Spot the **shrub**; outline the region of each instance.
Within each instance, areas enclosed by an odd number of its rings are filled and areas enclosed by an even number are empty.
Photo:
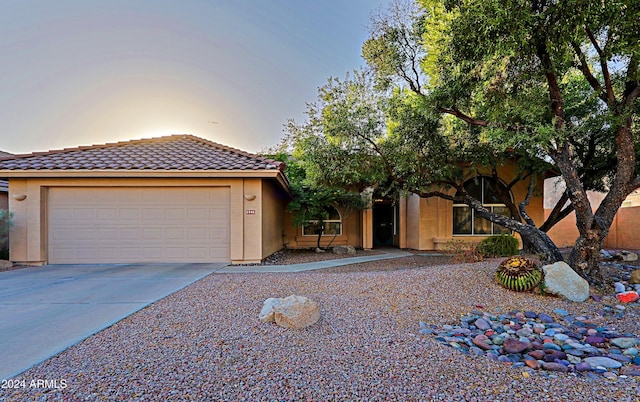
[[[485,257],[507,257],[517,255],[519,251],[519,243],[516,237],[510,234],[500,234],[491,236],[481,241],[478,248],[481,254]]]
[[[483,255],[479,251],[477,245],[472,243],[467,243],[463,241],[459,240],[453,240],[447,243],[447,252],[455,263],[469,263],[483,261]]]
[[[6,210],[0,210],[0,259],[9,259],[9,232],[11,227],[13,223],[12,220],[13,214]]]

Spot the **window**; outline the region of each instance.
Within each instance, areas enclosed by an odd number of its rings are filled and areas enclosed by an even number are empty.
[[[338,236],[342,235],[342,225],[340,213],[335,207],[327,207],[327,219],[324,220],[324,229],[323,236]],[[318,236],[322,228],[317,220],[310,220],[302,228],[302,232],[303,236]]]
[[[475,211],[465,204],[453,204],[453,235],[487,235],[507,233],[511,231],[476,215]],[[473,197],[482,202],[483,206],[494,213],[506,216],[510,216],[509,212],[505,205],[501,202],[497,194],[492,178],[478,177],[468,181],[464,185],[467,192]]]

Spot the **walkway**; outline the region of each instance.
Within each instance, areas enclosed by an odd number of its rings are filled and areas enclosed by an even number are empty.
[[[249,265],[245,266],[239,265],[229,265],[218,270],[214,273],[271,273],[294,272],[300,272],[361,263],[411,256],[414,254],[397,249],[385,249],[376,251],[383,251],[383,254],[375,254],[367,256],[345,258],[314,262],[288,265]]]

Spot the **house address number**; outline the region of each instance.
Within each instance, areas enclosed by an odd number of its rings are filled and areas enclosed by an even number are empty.
[[[254,215],[256,214],[256,210],[246,210],[246,214],[249,215]]]

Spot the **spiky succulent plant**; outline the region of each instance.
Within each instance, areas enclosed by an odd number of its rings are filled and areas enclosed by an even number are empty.
[[[532,261],[520,256],[514,256],[503,261],[496,270],[496,279],[499,284],[508,289],[518,291],[527,291],[532,289],[540,283],[542,279],[542,273]]]

